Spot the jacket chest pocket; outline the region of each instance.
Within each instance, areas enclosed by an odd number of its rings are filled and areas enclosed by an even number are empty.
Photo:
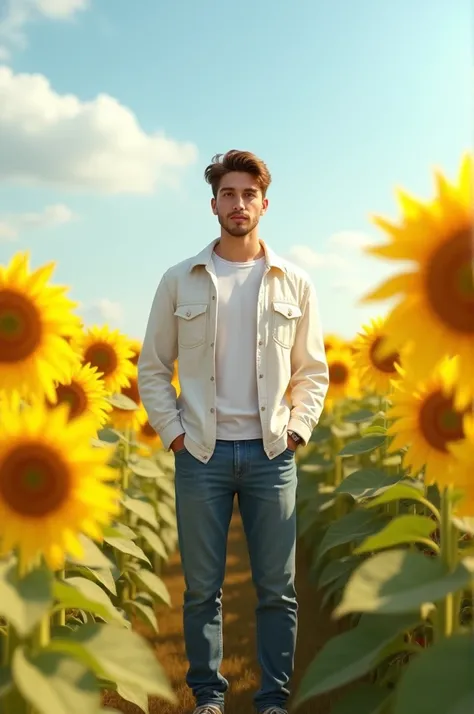
[[[204,303],[198,304],[184,304],[178,305],[174,313],[178,322],[178,343],[180,347],[187,349],[195,348],[201,345],[205,342],[207,330],[207,315],[208,305]]]
[[[301,310],[297,304],[278,301],[272,302],[272,334],[274,341],[283,347],[290,348],[294,345],[297,323],[302,314]]]

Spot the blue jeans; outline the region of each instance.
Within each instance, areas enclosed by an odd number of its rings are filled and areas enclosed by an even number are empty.
[[[257,653],[261,671],[261,686],[254,699],[258,712],[272,706],[284,707],[289,696],[288,682],[293,672],[297,627],[297,605],[295,585],[296,514],[295,509],[297,477],[294,452],[288,449],[272,461],[266,456],[261,439],[246,441],[217,441],[214,453],[206,465],[196,459],[184,448],[175,454],[176,476],[176,498],[179,544],[185,581],[184,608],[184,638],[189,667],[186,680],[194,695],[197,705],[214,704],[223,708],[228,682],[219,672],[223,656],[222,627],[222,590],[226,561],[227,538],[233,510],[234,495],[237,494],[243,525],[247,540],[253,580],[258,600],[256,616]]]

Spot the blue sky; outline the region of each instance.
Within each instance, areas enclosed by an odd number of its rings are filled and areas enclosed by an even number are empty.
[[[229,4],[211,0],[168,2],[157,0],[0,0],[0,264],[5,264],[17,250],[29,249],[34,267],[52,259],[58,262],[55,281],[68,284],[88,323],[107,323],[141,339],[156,286],[166,267],[196,252],[219,233],[209,206],[210,192],[201,175],[213,154],[232,148],[250,149],[263,157],[273,174],[269,211],[261,223],[261,235],[276,251],[306,265],[319,292],[324,329],[350,337],[377,307],[356,308],[357,296],[396,269],[365,257],[357,246],[361,239],[377,240],[379,234],[369,221],[371,212],[396,217],[394,188],[401,185],[418,196],[429,197],[433,188],[432,169],[439,167],[454,177],[463,152],[471,147],[471,13],[469,0],[302,0],[298,2],[258,0]]]

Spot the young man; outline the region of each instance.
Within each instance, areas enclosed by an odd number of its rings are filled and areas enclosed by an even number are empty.
[[[184,634],[189,668],[186,680],[198,704],[194,714],[221,714],[229,682],[219,673],[223,653],[221,600],[226,560],[226,546],[234,499],[237,493],[258,601],[256,616],[258,655],[261,671],[261,687],[254,699],[258,713],[285,714],[294,660],[297,625],[295,577],[296,518],[295,501],[297,481],[295,454],[298,445],[307,443],[319,419],[328,386],[328,373],[318,306],[313,285],[302,271],[275,254],[259,237],[259,222],[269,206],[266,194],[272,178],[265,164],[252,153],[234,150],[215,157],[204,173],[213,193],[211,207],[221,226],[220,236],[197,254],[170,268],[161,279],[154,298],[139,361],[139,390],[151,424],[174,455],[179,544],[186,585],[184,597]],[[181,392],[178,399],[171,382],[174,360],[178,359]]]

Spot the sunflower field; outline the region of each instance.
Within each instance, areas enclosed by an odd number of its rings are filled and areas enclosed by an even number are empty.
[[[472,161],[467,156],[454,183],[436,173],[436,197],[426,204],[399,192],[402,216],[398,224],[375,218],[389,241],[366,249],[373,256],[412,263],[412,270],[394,275],[364,298],[370,303],[390,298],[395,303],[385,316],[372,319],[351,342],[329,333],[325,340],[331,380],[324,413],[310,443],[298,452],[299,479],[298,504],[299,537],[311,560],[311,577],[322,592],[323,616],[341,620],[340,632],[318,652],[299,687],[293,708],[324,693],[339,692],[331,714],[464,714],[474,710],[474,286],[473,274]],[[66,289],[51,282],[54,264],[31,270],[28,254],[18,253],[0,273],[0,714],[113,714],[106,695],[114,692],[147,714],[150,695],[176,704],[175,694],[149,643],[133,626],[138,620],[157,633],[156,604],[170,605],[169,592],[160,576],[162,565],[177,548],[173,461],[148,422],[137,388],[137,365],[141,344],[106,326],[84,327]],[[171,380],[179,395],[177,366]]]
[[[474,294],[472,161],[466,156],[457,182],[451,183],[440,173],[436,174],[436,197],[426,204],[400,192],[399,197],[402,216],[398,225],[377,217],[375,221],[389,241],[366,249],[374,256],[411,263],[411,269],[394,275],[363,298],[371,302],[393,297],[393,306],[384,317],[371,320],[350,343],[332,334],[325,337],[331,381],[324,414],[311,442],[299,455],[299,536],[310,557],[312,578],[322,595],[322,618],[330,615],[341,623],[337,634],[317,653],[298,689],[296,706],[317,696],[338,691],[331,714],[466,714],[474,710]]]
[[[67,289],[50,283],[53,264],[31,271],[27,254],[16,254],[8,266],[0,266],[0,712],[4,714],[96,714],[117,711],[104,705],[106,694],[115,692],[147,713],[149,695],[175,703],[175,694],[148,641],[131,626],[140,619],[151,633],[158,631],[155,604],[170,604],[169,592],[159,575],[162,563],[175,551],[177,543],[172,456],[162,449],[160,440],[150,426],[137,390],[137,362],[141,344],[105,327],[84,328],[74,311],[75,305],[66,297]],[[172,382],[179,392],[176,373]]]

